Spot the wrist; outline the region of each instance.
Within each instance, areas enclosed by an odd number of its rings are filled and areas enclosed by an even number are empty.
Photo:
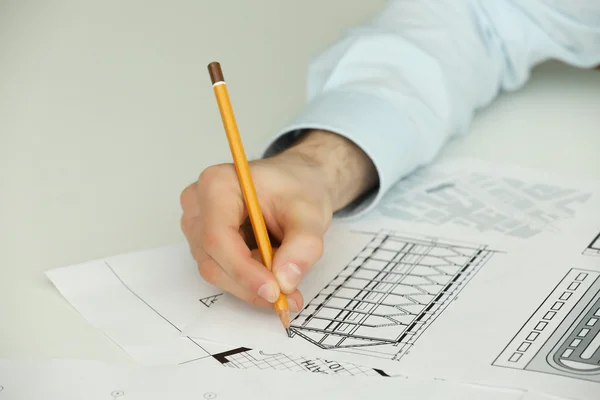
[[[368,155],[363,152],[361,148],[351,141],[342,136],[332,132],[317,130],[308,130],[300,136],[294,144],[277,156],[286,157],[293,156],[302,158],[304,162],[317,169],[324,180],[334,212],[343,208],[378,185],[378,175],[376,169]]]

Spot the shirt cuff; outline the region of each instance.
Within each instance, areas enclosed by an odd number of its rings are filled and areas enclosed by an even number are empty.
[[[302,131],[309,129],[318,129],[334,132],[350,140],[360,147],[372,160],[379,177],[379,186],[374,190],[343,209],[335,213],[335,218],[358,218],[374,208],[388,189],[402,177],[411,172],[418,165],[419,155],[418,134],[416,126],[409,117],[390,102],[380,96],[370,93],[342,90],[333,90],[319,95],[309,103],[301,115],[277,134],[269,141],[263,154],[265,158],[280,152],[291,145]]]

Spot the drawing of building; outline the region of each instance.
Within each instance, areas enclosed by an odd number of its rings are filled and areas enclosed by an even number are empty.
[[[300,337],[324,349],[348,351],[368,354],[372,356],[398,360],[415,341],[422,332],[455,297],[461,289],[494,252],[484,246],[480,247],[425,238],[408,237],[392,232],[383,231],[375,234],[367,246],[328,284],[307,305],[291,322],[292,336]]]

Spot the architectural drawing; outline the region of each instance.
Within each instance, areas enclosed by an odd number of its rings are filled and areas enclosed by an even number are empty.
[[[464,286],[495,252],[486,247],[429,238],[408,237],[392,231],[381,231],[377,233],[364,233],[372,236],[371,240],[349,264],[328,284],[323,288],[291,322],[292,337],[299,337],[323,349],[356,353],[397,361],[408,351],[422,333],[453,300]]]
[[[591,241],[585,249],[584,248],[583,254],[586,255],[600,256],[600,231],[597,236]]]
[[[218,299],[223,293],[221,293],[214,295],[199,299],[200,302],[208,308],[212,306]]]
[[[517,238],[529,238],[544,231],[559,232],[558,223],[574,217],[578,206],[583,205],[591,198],[592,194],[569,188],[528,182],[511,177],[499,177],[471,171],[461,171],[453,173],[446,173],[430,168],[425,168],[406,178],[390,189],[381,202],[376,211],[384,216],[407,221],[423,222],[438,225],[451,224],[473,228],[482,232],[493,231]]]
[[[571,269],[564,277],[496,359],[492,365],[576,378],[600,383],[600,273],[592,270]]]
[[[311,372],[331,375],[352,376],[391,376],[381,370],[349,363],[343,363],[315,358],[297,357],[291,357],[282,353],[272,354],[267,354],[261,351],[252,350],[244,347],[240,347],[229,351],[217,354],[213,354],[213,357],[225,367],[241,369],[266,369],[285,370],[297,372]]]

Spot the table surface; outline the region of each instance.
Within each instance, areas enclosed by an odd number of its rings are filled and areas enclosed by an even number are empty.
[[[187,1],[80,2],[62,1],[32,3],[7,1],[0,18],[0,307],[0,357],[93,359],[132,364],[132,359],[100,332],[94,329],[60,296],[43,274],[44,270],[102,257],[181,241],[179,192],[207,166],[231,159],[205,67],[211,60],[221,61],[249,156],[257,156],[269,137],[296,114],[303,106],[306,65],[310,57],[350,27],[378,10],[384,1],[371,2],[340,0],[325,2],[313,0],[295,4],[270,0],[209,2]],[[491,106],[477,114],[467,137],[451,142],[440,157],[470,156],[540,168],[561,173],[600,179],[600,72],[580,70],[550,62],[535,69],[527,85],[517,92],[502,94]],[[228,27],[212,16],[227,14]],[[236,6],[239,12],[226,14]]]

